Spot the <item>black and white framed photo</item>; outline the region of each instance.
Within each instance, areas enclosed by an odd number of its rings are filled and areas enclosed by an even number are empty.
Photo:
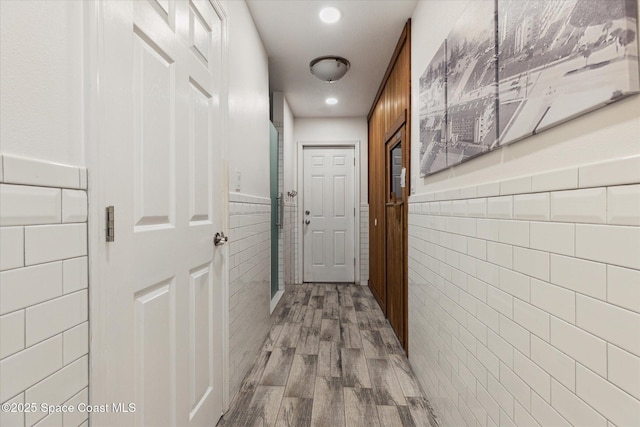
[[[637,92],[639,88],[638,71],[637,0],[498,0],[498,19],[499,139],[502,146],[539,132]]]
[[[495,3],[484,1],[476,1],[469,4],[447,37],[447,83],[446,87],[447,145],[447,165],[452,166],[487,152],[497,146],[497,97],[496,62]]]
[[[436,53],[419,80],[420,88],[419,92],[420,142],[420,176],[423,177],[432,174],[448,167],[447,162],[446,131],[446,39]]]
[[[511,143],[523,139],[640,91],[638,52],[637,0],[477,0],[470,3],[420,78],[420,176],[424,177]]]

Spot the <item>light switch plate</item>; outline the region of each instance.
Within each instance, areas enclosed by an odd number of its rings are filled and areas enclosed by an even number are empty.
[[[235,181],[235,191],[241,191],[241,172],[239,169],[235,169],[234,177]]]

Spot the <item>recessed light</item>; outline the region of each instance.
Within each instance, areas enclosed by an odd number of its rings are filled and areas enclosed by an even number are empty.
[[[334,105],[338,103],[338,100],[336,98],[330,97],[325,100],[326,104],[330,105]]]
[[[341,11],[334,7],[326,7],[320,11],[319,16],[324,23],[331,24],[335,23],[339,21],[341,17]]]

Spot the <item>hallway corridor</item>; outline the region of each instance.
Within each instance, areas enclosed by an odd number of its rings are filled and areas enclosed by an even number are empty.
[[[420,389],[397,338],[367,287],[338,284],[305,284],[289,286],[274,314],[275,321],[253,368],[242,385],[228,412],[218,426],[286,426],[290,427],[317,426],[437,426],[435,419],[430,414],[429,406]]]

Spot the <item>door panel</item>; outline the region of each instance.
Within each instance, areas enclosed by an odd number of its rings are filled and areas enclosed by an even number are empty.
[[[209,55],[211,40],[211,29],[202,15],[202,11],[206,13],[206,7],[201,11],[196,4],[192,3],[191,2],[189,12],[189,21],[190,25],[189,36],[190,42],[194,53],[206,64],[209,59]]]
[[[355,278],[355,179],[354,148],[327,148],[304,148],[303,155],[304,160],[303,171],[303,221],[304,233],[303,238],[304,270],[304,282],[353,282]]]
[[[325,234],[324,231],[312,231],[312,266],[317,267],[324,267],[326,264],[324,258],[325,253],[324,248],[324,238]]]
[[[134,140],[135,150],[134,155],[135,221],[136,227],[159,224],[169,224],[173,222],[173,178],[174,136],[172,130],[174,103],[174,62],[165,51],[150,39],[137,26],[134,30],[133,88],[134,114]]]
[[[138,292],[135,298],[136,341],[137,366],[136,371],[136,401],[141,404],[136,413],[138,425],[163,425],[168,420],[173,418],[175,407],[171,377],[160,373],[168,373],[174,370],[173,355],[175,348],[175,343],[171,334],[173,323],[172,308],[174,304],[172,293],[174,286],[174,278],[150,287]]]
[[[396,202],[388,203],[386,207],[386,246],[387,250],[386,269],[387,275],[386,279],[387,289],[387,311],[386,315],[400,342],[404,344],[404,315],[403,284],[405,279],[404,275],[403,260],[404,252],[403,231],[404,204],[400,201]]]
[[[346,215],[346,199],[347,195],[346,182],[346,176],[334,176],[333,184],[333,212],[334,218],[344,218]]]
[[[404,141],[405,127],[403,124],[389,139],[386,144],[385,188],[386,192],[385,215],[385,244],[386,248],[385,269],[386,275],[385,279],[386,285],[386,315],[399,340],[404,346],[406,342],[406,312],[407,308],[406,295],[407,278],[405,266],[406,230],[406,210],[408,194],[406,183],[402,182],[403,168],[406,168],[407,160]]]
[[[211,363],[213,358],[212,349],[214,344],[212,339],[213,334],[210,316],[212,312],[212,301],[214,296],[212,282],[210,276],[211,266],[207,265],[202,268],[198,268],[190,274],[189,305],[190,320],[189,325],[190,355],[190,398],[191,417],[193,417],[193,412],[206,399],[212,388],[212,368]]]
[[[221,86],[223,21],[215,3],[200,0],[100,2],[104,49],[100,52],[101,122],[103,132],[99,139],[99,174],[104,203],[115,207],[115,242],[107,243],[99,263],[104,272],[106,295],[104,311],[108,316],[102,320],[106,353],[103,358],[107,378],[95,377],[92,384],[103,393],[105,402],[136,403],[137,412],[93,414],[92,425],[214,426],[222,413],[222,321],[223,273],[227,266],[223,247],[213,247],[214,233],[221,231],[226,207],[216,201],[227,189],[223,177],[221,126]]]
[[[211,168],[210,155],[210,145],[212,140],[209,127],[209,116],[211,112],[211,96],[201,86],[191,79],[190,83],[189,134],[190,187],[189,214],[191,222],[200,221],[210,221],[212,205],[210,195],[212,190],[210,185],[213,172]]]
[[[324,197],[322,196],[324,193],[324,184],[325,176],[311,176],[312,183],[311,190],[314,196],[310,202],[312,215],[314,219],[324,218]],[[321,164],[318,166],[322,166],[322,162]]]
[[[340,230],[334,232],[333,246],[334,260],[334,266],[346,266],[347,261],[346,254],[346,249],[347,237],[345,232]]]
[[[173,28],[175,12],[173,0],[147,0],[162,19],[172,28]]]

